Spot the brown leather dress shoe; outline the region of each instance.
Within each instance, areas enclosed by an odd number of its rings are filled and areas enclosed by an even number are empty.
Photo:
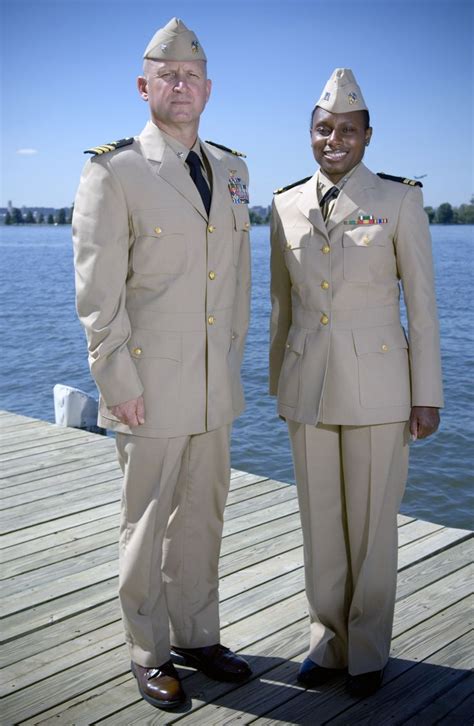
[[[157,668],[140,666],[132,661],[131,668],[133,674],[137,680],[138,687],[142,698],[155,707],[167,710],[175,708],[184,703],[185,699],[185,695],[181,685],[178,673],[171,660]]]
[[[240,682],[246,680],[252,673],[250,666],[244,659],[220,644],[198,648],[184,648],[171,646],[171,656],[176,663],[194,668],[201,671],[211,678],[219,681],[232,682]]]

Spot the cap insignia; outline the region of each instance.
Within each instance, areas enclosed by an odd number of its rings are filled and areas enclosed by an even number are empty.
[[[330,92],[326,92],[324,96],[324,101],[329,101],[330,97]]]
[[[350,92],[348,95],[348,100],[350,105],[352,105],[358,102],[358,98],[356,93],[354,92]]]
[[[196,54],[199,52],[199,42],[195,40],[191,42],[191,48],[193,53]]]
[[[160,47],[162,51],[163,52],[165,53],[166,52],[168,47],[167,44],[161,44]]]

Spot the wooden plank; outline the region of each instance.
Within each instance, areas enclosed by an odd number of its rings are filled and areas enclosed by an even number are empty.
[[[4,512],[0,520],[3,532],[7,534],[25,528],[62,519],[63,517],[82,512],[105,505],[120,502],[120,480],[116,479],[101,484],[95,487],[93,498],[85,497],[81,490],[67,493],[57,497],[55,509],[48,509],[41,507],[34,508],[34,504],[20,505]]]
[[[249,500],[266,493],[281,491],[287,487],[292,487],[293,485],[286,484],[270,479],[262,479],[262,480],[238,489],[231,490],[228,497],[226,506],[229,507],[245,500]]]
[[[407,672],[395,679],[378,693],[375,699],[371,697],[370,706],[370,714],[368,714],[366,705],[360,703],[352,707],[348,712],[328,722],[333,725],[346,726],[348,714],[353,723],[362,724],[376,723],[386,717],[387,707],[392,706],[392,715],[391,723],[395,725],[403,723],[428,704],[442,692],[452,687],[467,676],[466,670],[472,663],[472,635],[467,634],[450,643],[443,648],[416,665]],[[396,702],[396,712],[393,706]],[[409,698],[405,697],[409,693]]]
[[[273,507],[280,503],[291,501],[296,501],[296,491],[294,487],[290,486],[280,486],[276,490],[227,506],[225,512],[225,521],[229,522],[234,519],[239,518],[246,517],[250,514],[256,513],[258,516],[262,510],[269,506]]]
[[[472,546],[473,538],[473,534],[469,531],[457,529],[443,529],[428,536],[401,549],[398,554],[398,568],[399,572],[419,561],[431,557],[434,552],[440,552],[448,549],[455,544],[470,540]]]
[[[472,540],[464,540],[445,550],[438,550],[434,549],[432,557],[422,560],[398,573],[397,592],[397,601],[416,592],[424,587],[437,581],[451,573],[458,571],[472,562]]]
[[[122,477],[115,469],[111,468],[110,470],[90,476],[80,477],[70,482],[67,490],[63,484],[56,492],[50,491],[47,487],[41,488],[36,499],[33,492],[5,498],[0,505],[0,511],[4,511],[7,518],[11,514],[26,518],[28,514],[38,509],[38,502],[42,503],[41,508],[56,512],[58,505],[67,507],[68,497],[81,497],[89,501],[93,501],[96,492],[101,490],[101,486],[107,486],[120,496]]]
[[[49,482],[54,483],[60,481],[60,477],[64,475],[67,479],[72,473],[72,477],[83,468],[99,466],[101,463],[117,462],[115,451],[109,444],[99,447],[95,446],[84,450],[81,456],[77,455],[70,460],[63,460],[56,463],[52,462],[51,466],[43,466],[27,470],[26,472],[20,473],[14,473],[4,478],[0,478],[0,486],[3,496],[9,495],[9,489],[22,485],[26,485],[30,487],[41,486],[45,483]]]
[[[444,611],[443,618],[436,612],[427,620],[407,630],[393,640],[391,658],[386,669],[382,689],[367,702],[363,701],[365,713],[359,714],[362,718],[376,710],[379,702],[383,699],[385,711],[371,721],[372,724],[394,723],[398,710],[399,700],[406,700],[406,694],[411,692],[410,677],[417,662],[426,659],[465,636],[469,628],[463,617],[466,605],[466,601],[456,603]],[[316,726],[328,722],[342,714],[346,725],[360,723],[353,711],[359,704],[346,693],[344,678],[332,685],[328,684],[320,688],[304,691],[291,700],[282,698],[278,706],[264,711],[265,717],[254,721],[259,726],[269,726],[276,723],[295,723]],[[404,693],[397,698],[388,699],[386,695],[392,684],[404,673],[408,675]],[[241,697],[246,697],[242,692]]]
[[[69,656],[70,667],[64,667],[56,674],[6,697],[4,703],[7,709],[7,713],[14,713],[16,718],[20,720],[54,706],[59,692],[62,699],[75,696],[91,688],[95,688],[102,683],[107,684],[110,679],[121,675],[129,669],[128,653],[124,645],[80,664],[74,664],[74,658]],[[261,615],[258,619],[259,623],[248,631],[254,634],[269,631],[272,635],[278,626],[274,617],[269,617],[270,613],[265,617]],[[279,633],[277,639],[279,643],[288,642],[294,644],[296,632],[292,632],[286,635]],[[202,676],[192,674],[204,684],[210,683],[211,687],[215,684]],[[227,684],[216,684],[228,690],[232,685]],[[285,623],[290,621],[286,618],[291,617],[291,611],[286,613]],[[225,638],[232,646],[236,647],[232,640]],[[274,641],[272,648],[276,645]]]
[[[470,673],[466,677],[459,681],[451,688],[439,696],[431,703],[423,708],[410,718],[404,722],[404,726],[425,726],[428,724],[456,724],[456,726],[472,726],[474,719],[474,674]]]
[[[117,553],[118,547],[116,542],[108,545],[82,553],[80,556],[57,563],[48,564],[42,568],[8,578],[2,585],[3,598],[8,600],[9,596],[20,595],[22,600],[28,592],[35,591],[38,595],[37,603],[42,601],[40,593],[42,588],[46,587],[51,592],[59,581],[64,582],[67,577],[76,575],[76,580],[81,580],[85,570],[89,571],[104,563],[117,562]]]
[[[72,558],[78,557],[92,551],[111,545],[115,545],[115,557],[117,557],[119,531],[117,517],[113,517],[108,528],[101,530],[95,522],[93,526],[94,532],[90,537],[83,536],[66,545],[54,546],[50,549],[45,549],[22,556],[9,561],[4,561],[2,571],[6,580],[22,574],[31,573],[41,568],[45,568],[66,561],[71,562]]]
[[[118,506],[115,513],[89,522],[85,522],[61,531],[36,537],[5,548],[1,552],[2,563],[10,563],[14,568],[16,559],[21,563],[30,559],[33,569],[36,562],[45,564],[67,558],[69,551],[74,552],[74,546],[88,548],[87,543],[83,546],[79,540],[91,538],[107,530],[115,530],[117,539],[118,535],[119,517]]]
[[[121,472],[114,458],[106,461],[102,459],[96,463],[88,466],[80,466],[72,472],[44,478],[42,480],[9,487],[2,490],[1,495],[1,509],[19,504],[33,501],[36,496],[36,501],[44,500],[50,497],[60,495],[72,489],[86,488],[104,480],[121,477]]]
[[[19,457],[17,460],[11,460],[2,466],[2,479],[8,479],[24,474],[42,473],[45,470],[50,470],[57,465],[61,466],[70,462],[80,462],[110,452],[111,442],[105,437],[98,436],[85,443],[77,443],[67,447],[30,456],[26,458]]]
[[[4,597],[0,607],[0,613],[2,617],[23,611],[72,593],[80,591],[92,585],[118,577],[118,561],[114,559],[90,568],[77,574],[75,573],[64,576],[61,581],[56,581],[23,590],[20,598],[17,593]]]
[[[117,589],[117,577],[90,586],[79,592],[75,591],[54,600],[39,604],[35,604],[32,609],[18,611],[6,617],[2,627],[2,634],[5,641],[48,627],[55,623],[69,619],[72,615],[86,611],[105,602],[111,602],[116,599]]]
[[[61,441],[55,442],[45,443],[37,447],[33,446],[28,452],[26,457],[23,449],[13,451],[2,454],[2,460],[11,466],[18,460],[22,461],[26,459],[29,464],[34,463],[35,466],[44,461],[48,461],[51,459],[59,459],[69,448],[80,447],[99,443],[97,434],[82,432],[80,437],[77,430],[72,430],[72,432],[61,437]]]
[[[67,515],[57,519],[45,522],[19,530],[14,531],[4,535],[0,541],[0,549],[9,547],[56,532],[78,526],[83,523],[88,522],[110,516],[112,514],[118,514],[120,507],[120,502],[116,501],[110,504],[106,504],[99,506],[92,506],[89,508],[71,515]]]

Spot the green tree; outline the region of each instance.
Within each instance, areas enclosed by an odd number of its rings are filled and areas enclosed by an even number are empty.
[[[454,212],[451,204],[446,202],[441,204],[438,208],[436,214],[436,221],[440,224],[452,224],[454,220]]]
[[[33,214],[31,210],[29,210],[26,215],[25,219],[25,223],[30,224],[34,224],[35,222],[35,220]]]
[[[252,210],[249,210],[249,216],[251,224],[258,225],[262,225],[263,221],[260,215]]]
[[[458,221],[461,224],[474,224],[474,197],[472,197],[469,204],[461,204],[457,211]]]
[[[434,223],[436,214],[436,210],[432,207],[428,206],[424,208],[428,218],[430,224]]]
[[[21,210],[17,208],[13,208],[12,211],[12,223],[15,224],[23,224],[24,221],[23,218]]]
[[[47,218],[47,224],[52,225],[54,224],[54,218],[52,214],[50,213]]]
[[[5,225],[11,225],[12,223],[12,219],[11,215],[9,211],[7,211],[4,222]]]
[[[58,212],[57,217],[57,223],[61,225],[67,224],[66,223],[66,211],[64,208],[60,208]]]
[[[44,219],[44,215],[43,213],[39,213],[37,222],[39,223],[37,224],[43,224],[45,220]]]

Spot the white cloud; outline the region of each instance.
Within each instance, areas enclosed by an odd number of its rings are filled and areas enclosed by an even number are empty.
[[[36,155],[38,152],[38,150],[33,148],[20,148],[22,149],[17,149],[16,153],[20,155],[30,156],[32,155]]]

